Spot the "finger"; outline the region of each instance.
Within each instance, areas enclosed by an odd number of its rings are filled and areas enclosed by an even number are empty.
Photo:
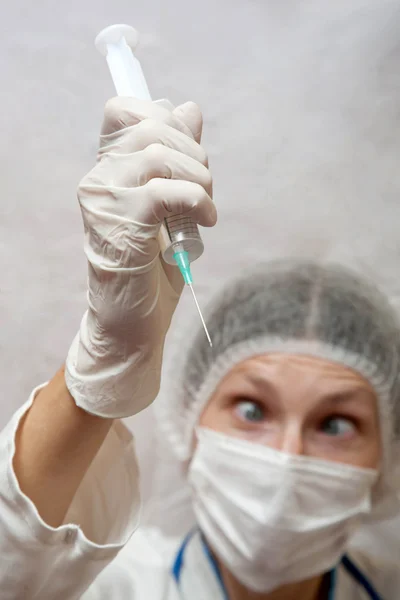
[[[189,181],[157,179],[152,179],[145,186],[137,188],[122,188],[110,186],[106,187],[97,185],[93,182],[88,181],[81,185],[78,191],[78,195],[81,207],[85,213],[87,222],[92,213],[96,215],[102,214],[102,219],[114,219],[117,224],[122,216],[125,222],[135,222],[136,226],[151,227],[158,226],[165,218],[180,214],[191,217],[197,223],[206,227],[213,227],[217,220],[217,213],[213,201],[201,185]],[[112,206],[112,213],[109,212]]]
[[[145,101],[130,97],[115,97],[108,101],[105,106],[103,123],[101,131],[101,137],[114,134],[129,127],[134,126],[144,120],[149,118],[159,122],[165,123],[192,138],[193,136],[191,129],[172,112],[166,108],[150,101]]]
[[[190,217],[197,223],[206,227],[211,227],[215,225],[217,220],[217,214],[215,206],[212,200],[205,190],[201,185],[188,181],[176,180],[152,179],[144,186],[139,191],[144,201],[137,203],[137,198],[135,204],[136,219],[141,222],[151,225],[163,222],[165,218],[175,215],[180,214]]]
[[[158,122],[152,119],[146,119],[134,127],[127,128],[122,135],[112,136],[104,136],[108,138],[104,142],[99,152],[100,161],[106,153],[129,154],[134,153],[145,149],[153,144],[161,144],[169,148],[179,151],[208,167],[208,158],[206,153],[202,147],[190,137],[167,124]]]
[[[145,186],[138,188],[119,188],[99,186],[94,183],[88,183],[78,189],[78,197],[86,226],[98,227],[100,222],[103,226],[108,224],[116,228],[134,223],[137,235],[141,229],[145,239],[157,236],[159,225],[164,222],[165,218],[175,215],[184,215],[190,217],[198,224],[207,227],[213,227],[217,221],[217,213],[214,203],[202,186],[188,181],[153,179]]]
[[[159,144],[152,144],[142,151],[124,155],[118,154],[107,154],[94,170],[90,173],[89,179],[99,185],[127,188],[144,186],[152,179],[159,178],[179,180],[185,180],[202,186],[209,196],[212,197],[212,177],[210,171],[198,161],[178,151]]]
[[[201,139],[202,132],[203,126],[203,119],[202,114],[198,105],[193,102],[188,102],[177,107],[173,110],[173,114],[178,117],[180,121],[184,123],[191,131],[196,142],[200,143]]]

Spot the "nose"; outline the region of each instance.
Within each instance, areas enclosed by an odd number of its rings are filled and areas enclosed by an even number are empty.
[[[283,430],[281,438],[280,450],[288,454],[297,455],[304,455],[304,446],[303,433],[301,429],[298,424],[293,424],[288,426]]]

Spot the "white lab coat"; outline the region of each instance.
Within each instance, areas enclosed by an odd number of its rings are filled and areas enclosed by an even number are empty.
[[[20,490],[12,466],[15,433],[20,419],[30,405],[35,393],[15,415],[0,435],[0,600],[202,600],[206,599],[223,600],[222,590],[205,556],[194,543],[189,546],[185,560],[185,569],[179,587],[170,573],[182,540],[166,537],[156,528],[139,528],[138,483],[132,435],[121,422],[116,422],[84,479],[74,499],[64,525],[58,528],[51,528],[42,520],[33,504]],[[384,600],[397,600],[400,596],[400,557],[392,564],[379,564],[364,557],[355,556],[357,563]],[[341,566],[338,570],[334,600],[370,600],[369,596]]]

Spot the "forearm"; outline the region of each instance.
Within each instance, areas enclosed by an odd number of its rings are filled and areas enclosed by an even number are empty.
[[[112,420],[93,416],[77,407],[65,384],[64,369],[61,369],[47,386],[41,390],[35,399],[32,406],[21,423],[17,434],[14,467],[21,489],[33,502],[44,521],[55,528],[62,523],[80,483],[106,437],[112,425]]]

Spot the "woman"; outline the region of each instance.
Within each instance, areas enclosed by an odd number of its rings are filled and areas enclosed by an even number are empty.
[[[354,532],[364,522],[397,513],[396,436],[400,420],[398,378],[400,370],[399,325],[386,300],[374,287],[339,267],[287,262],[270,264],[232,283],[213,304],[208,319],[214,342],[211,350],[201,332],[193,336],[178,388],[158,410],[158,416],[187,471],[198,527],[177,545],[154,529],[139,528],[138,476],[132,438],[119,419],[137,413],[153,401],[158,392],[164,340],[182,288],[179,272],[159,259],[158,226],[167,214],[188,213],[202,225],[213,226],[216,218],[207,158],[200,145],[201,114],[191,102],[170,113],[158,106],[125,98],[107,104],[97,165],[81,183],[78,192],[85,228],[85,250],[89,265],[88,308],[67,358],[66,365],[48,384],[35,390],[27,403],[14,416],[0,436],[1,493],[0,498],[0,586],[2,599],[164,600],[200,599],[315,600],[396,599],[400,588],[399,565],[377,565],[367,557],[347,551]]]

